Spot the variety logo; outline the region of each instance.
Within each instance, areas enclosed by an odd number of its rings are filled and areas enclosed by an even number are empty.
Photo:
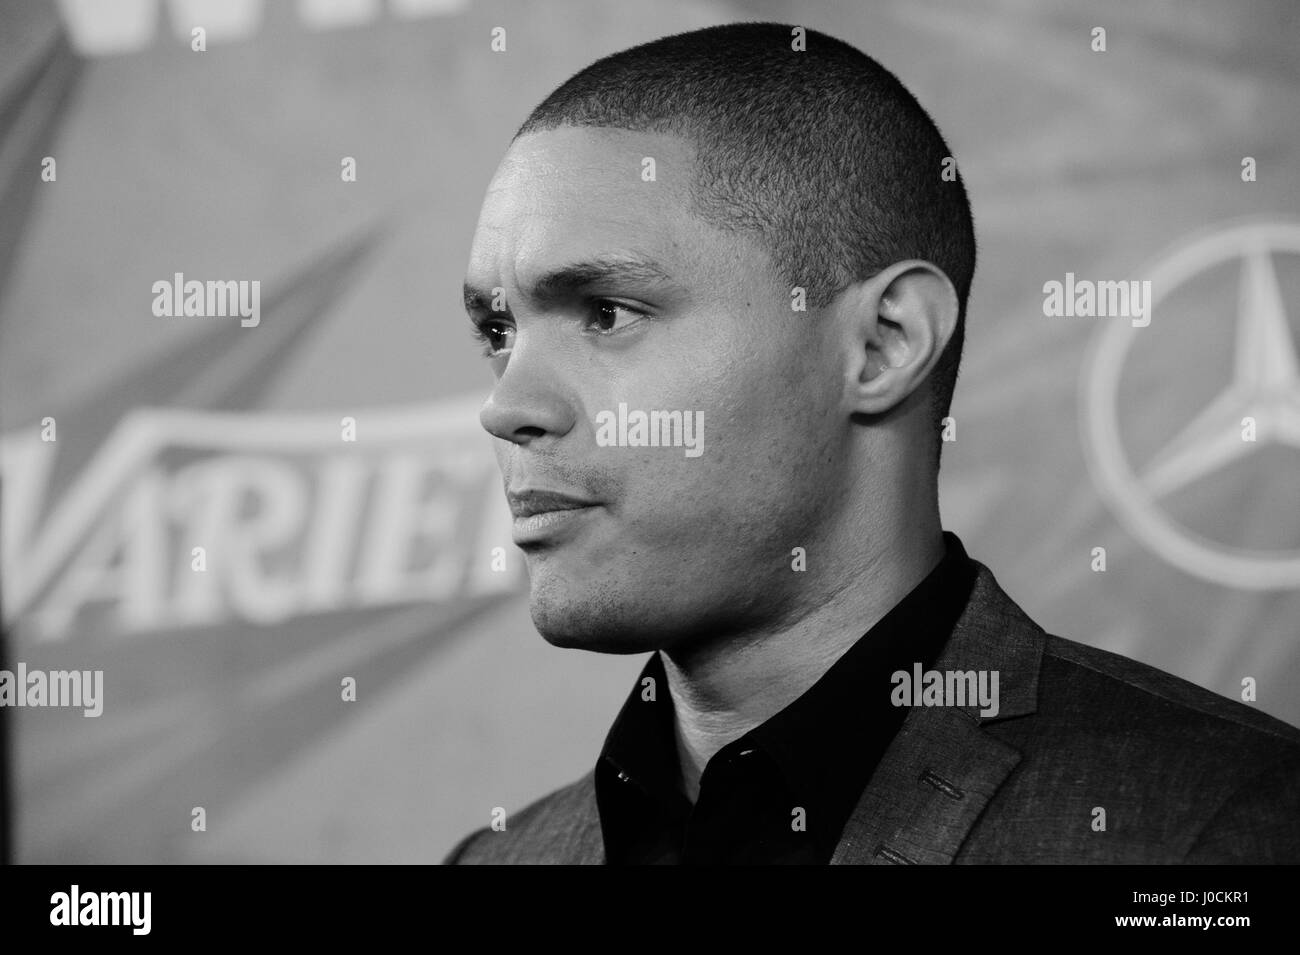
[[[155,40],[165,13],[176,38],[189,41],[193,28],[202,27],[213,42],[233,42],[257,36],[263,26],[266,0],[59,0],[59,9],[76,50],[83,55],[98,56],[136,52],[147,48]],[[373,0],[299,0],[293,7],[304,26],[315,31],[363,26],[380,18],[385,6],[391,15],[405,20],[461,12],[469,0],[389,0],[385,5]]]
[[[46,508],[46,482],[60,443],[42,440],[40,427],[0,437],[0,479],[4,483],[2,556],[5,620],[31,626],[41,638],[63,638],[92,607],[106,609],[114,629],[128,631],[208,625],[239,618],[266,626],[298,614],[422,601],[441,601],[510,589],[517,581],[491,567],[492,548],[511,539],[510,521],[493,459],[477,425],[478,398],[398,410],[376,410],[358,416],[355,443],[340,441],[340,419],[331,415],[285,415],[141,409],[128,413],[60,498]]]

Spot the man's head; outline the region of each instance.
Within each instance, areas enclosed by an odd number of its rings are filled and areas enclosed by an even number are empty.
[[[965,302],[974,266],[973,228],[964,190],[933,121],[889,72],[846,44],[810,30],[800,50],[788,25],[738,24],[670,37],[607,57],[574,76],[549,96],[521,127],[488,190],[471,251],[466,300],[499,380],[482,413],[518,514],[557,505],[530,491],[556,492],[595,506],[516,520],[515,537],[529,559],[534,623],[551,642],[623,653],[780,626],[850,583],[869,555],[889,549],[860,535],[895,533],[917,521],[907,511],[934,506],[940,419],[947,413],[960,353]],[[637,444],[636,415],[676,411],[694,431],[697,448]],[[655,438],[691,437],[664,418],[655,419]],[[791,570],[800,547],[810,571]]]

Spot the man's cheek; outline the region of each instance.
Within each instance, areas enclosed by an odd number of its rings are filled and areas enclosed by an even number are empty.
[[[495,437],[492,442],[493,452],[500,472],[503,478],[504,484],[508,486],[510,475],[510,443]]]
[[[711,450],[706,442],[704,453],[696,458],[638,460],[635,472],[629,474],[624,498],[635,516],[633,526],[641,535],[671,542],[677,540],[707,541],[711,538],[725,536],[746,508],[752,492],[750,483],[763,477],[721,462],[720,458],[711,456]]]

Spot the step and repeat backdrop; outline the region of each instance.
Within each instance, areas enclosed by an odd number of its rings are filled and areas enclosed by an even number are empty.
[[[0,20],[0,587],[10,698],[2,708],[12,859],[23,862],[433,862],[497,806],[515,807],[585,772],[643,660],[552,649],[535,632],[489,439],[477,419],[492,378],[468,335],[459,295],[480,200],[514,129],[548,90],[599,56],[658,36],[736,20],[775,20],[824,30],[857,45],[895,71],[934,115],[959,160],[975,212],[980,254],[940,491],[945,523],[1047,630],[1148,662],[1293,723],[1300,723],[1300,16],[1293,3],[943,2],[818,3],[417,0],[4,0]]]

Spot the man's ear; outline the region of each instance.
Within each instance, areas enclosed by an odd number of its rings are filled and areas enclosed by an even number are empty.
[[[929,375],[955,331],[959,307],[956,291],[944,271],[924,260],[908,260],[894,264],[870,278],[843,289],[832,307],[847,335],[845,346],[850,349],[847,382],[852,412],[874,415],[885,413],[905,400]]]

